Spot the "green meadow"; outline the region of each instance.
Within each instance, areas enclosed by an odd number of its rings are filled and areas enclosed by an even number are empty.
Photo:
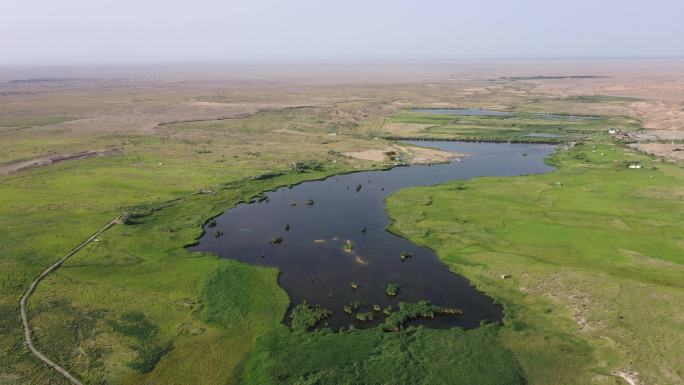
[[[568,150],[562,150],[548,160],[558,169],[548,174],[508,178],[480,178],[470,181],[447,183],[439,186],[402,190],[388,199],[388,210],[394,221],[392,229],[417,243],[431,247],[451,269],[469,278],[481,289],[504,304],[506,314],[502,334],[505,346],[511,349],[531,384],[570,383],[612,383],[610,376],[619,370],[637,371],[646,384],[680,384],[684,367],[682,340],[682,315],[684,276],[684,171],[682,167],[608,143],[598,145],[584,144]],[[639,163],[642,169],[628,169],[628,163]]]
[[[324,119],[331,110],[312,108],[259,113],[247,118],[212,122],[180,123],[163,126],[157,135],[102,135],[97,143],[120,147],[123,154],[69,162],[3,176],[0,191],[0,309],[0,384],[64,384],[63,378],[29,354],[24,346],[19,311],[19,298],[35,276],[121,212],[140,212],[130,225],[115,225],[42,282],[30,300],[29,317],[37,348],[88,383],[144,383],[161,377],[163,383],[197,381],[208,384],[229,382],[235,367],[250,348],[252,340],[266,325],[279,325],[289,299],[276,283],[276,271],[219,260],[214,256],[188,253],[184,248],[200,235],[202,223],[235,204],[272,188],[362,168],[373,168],[372,164],[342,157],[338,153],[367,145],[367,141],[346,137],[329,137],[327,132],[342,129]],[[247,308],[219,322],[210,305],[222,298],[204,299],[203,287],[222,271],[243,274],[238,284],[243,293],[250,292],[258,304],[243,303]],[[52,144],[53,131],[44,133],[19,131],[7,143],[8,152],[20,151],[30,142],[39,147]],[[202,189],[212,191],[165,204],[161,203]],[[90,137],[69,136],[68,141],[82,140],[77,146],[87,146]],[[304,164],[321,164],[320,171],[305,170]],[[317,119],[327,122],[312,129],[308,123]],[[291,132],[276,131],[287,126]],[[213,355],[204,350],[215,348]],[[274,295],[262,295],[269,289]]]
[[[24,348],[18,300],[35,275],[123,211],[135,214],[98,237],[42,282],[29,301],[29,317],[36,347],[87,384],[535,384],[618,384],[617,370],[635,370],[649,384],[680,384],[684,365],[681,345],[684,247],[684,169],[612,143],[605,134],[606,127],[637,128],[637,121],[623,116],[580,120],[522,112],[510,117],[458,117],[401,111],[386,117],[382,128],[376,115],[353,122],[330,118],[335,108],[311,107],[262,112],[245,118],[165,124],[154,134],[115,134],[97,137],[97,146],[121,148],[119,155],[68,162],[0,177],[0,384],[66,384],[65,380],[35,358]],[[201,237],[202,225],[229,208],[271,189],[336,174],[388,165],[344,157],[341,152],[385,146],[384,141],[369,140],[392,123],[421,125],[419,136],[487,140],[540,140],[525,135],[532,132],[559,133],[558,141],[591,141],[557,153],[548,160],[558,168],[549,174],[507,178],[485,178],[401,191],[388,198],[388,210],[396,222],[388,229],[436,250],[442,261],[506,307],[505,323],[484,325],[472,330],[409,327],[393,333],[381,329],[305,332],[310,319],[301,319],[294,331],[284,324],[290,299],[277,282],[278,270],[254,266],[184,249]],[[58,133],[18,130],[8,143],[8,158],[19,159],[26,148],[59,148]],[[67,137],[72,148],[86,148],[91,137]],[[642,169],[627,169],[629,162],[642,164]]]
[[[603,132],[610,128],[620,128],[627,131],[635,130],[640,127],[637,121],[628,117],[610,116],[579,116],[567,114],[554,114],[519,112],[514,112],[508,116],[472,116],[437,114],[421,111],[406,110],[388,117],[385,122],[385,129],[391,137],[401,138],[406,137],[414,138],[447,140],[523,142],[528,143],[540,142],[545,143],[557,143],[570,140],[577,140]],[[399,131],[393,130],[393,127],[411,128],[413,126],[416,130]]]

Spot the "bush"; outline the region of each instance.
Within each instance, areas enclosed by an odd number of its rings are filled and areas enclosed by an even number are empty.
[[[318,171],[322,171],[324,169],[322,164],[320,162],[312,161],[305,161],[303,162],[294,162],[293,165],[293,170],[296,172]]]
[[[363,313],[359,313],[356,315],[356,319],[362,322],[369,322],[373,321],[374,317],[373,312],[365,312]]]
[[[321,321],[331,316],[332,312],[319,306],[311,306],[305,300],[303,303],[296,306],[290,313],[291,325],[291,329],[299,331],[306,331],[316,326]]]
[[[416,303],[410,303],[400,302],[398,310],[388,315],[385,321],[382,325],[383,330],[394,331],[401,330],[406,322],[418,318],[427,318],[429,319],[434,318],[435,314],[440,311],[440,307],[433,305],[428,301],[423,300]]]

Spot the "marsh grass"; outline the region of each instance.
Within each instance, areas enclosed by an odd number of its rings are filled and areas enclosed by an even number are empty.
[[[401,261],[406,261],[408,259],[413,257],[413,254],[409,252],[405,251],[407,252],[402,252],[400,256]]]
[[[384,330],[389,331],[397,331],[403,329],[406,323],[414,319],[419,318],[432,319],[440,311],[440,307],[433,305],[428,301],[423,300],[416,303],[399,302],[398,309],[387,316],[384,322],[380,327]]]
[[[242,373],[241,381],[246,385],[303,384],[309,383],[323,385],[390,384],[447,385],[458,383],[478,385],[510,385],[525,384],[524,375],[514,358],[501,344],[499,326],[489,325],[483,328],[467,331],[458,329],[444,330],[433,330],[422,327],[391,333],[385,332],[378,328],[360,330],[352,329],[335,333],[327,331],[300,334],[290,333],[281,329],[274,330],[257,339],[253,352]]]
[[[356,315],[356,319],[362,322],[369,322],[373,321],[374,317],[374,316],[373,312],[364,312],[360,313],[357,313]]]
[[[466,116],[435,114],[413,111],[402,111],[388,118],[386,122],[390,125],[385,136],[397,139],[402,137],[412,139],[429,138],[439,140],[492,141],[523,143],[559,143],[571,140],[579,140],[588,136],[604,134],[605,126],[621,126],[627,131],[639,129],[640,124],[636,119],[616,116],[588,116],[584,119],[562,114],[546,114],[518,112],[510,116]],[[392,123],[423,125],[429,126],[416,132],[409,134],[398,132],[392,132]],[[558,137],[539,137],[531,136],[539,133],[544,134],[558,135]]]
[[[385,291],[388,296],[397,296],[398,294],[399,285],[394,283],[388,283],[386,287]]]
[[[154,324],[146,318],[144,313],[136,311],[130,311],[122,314],[119,320],[113,320],[109,321],[109,325],[115,332],[131,338],[135,341],[130,347],[137,355],[135,359],[128,363],[128,366],[142,373],[147,373],[153,370],[158,361],[173,348],[171,340],[165,339],[160,334],[159,326]]]
[[[439,186],[403,190],[388,198],[388,211],[394,220],[393,231],[408,235],[417,244],[430,246],[451,269],[464,275],[506,307],[503,334],[505,342],[524,368],[531,384],[589,383],[598,380],[609,383],[613,380],[610,373],[625,366],[633,367],[646,383],[667,384],[663,372],[684,372],[682,345],[670,342],[681,339],[681,331],[672,320],[677,308],[683,305],[684,261],[681,236],[674,229],[684,222],[684,203],[681,192],[684,181],[684,172],[680,165],[657,162],[653,158],[605,141],[560,151],[548,160],[557,170],[548,174],[510,178],[479,178],[471,181],[447,183]],[[658,164],[656,169],[631,170],[625,167],[626,162],[638,162],[647,166]],[[425,195],[433,196],[432,206],[421,205]],[[418,209],[425,213],[418,221],[414,214]],[[435,231],[453,227],[458,225],[458,231]],[[512,278],[501,280],[502,271]],[[637,315],[633,309],[648,309]]]
[[[549,286],[560,302],[579,297],[570,288],[600,296],[600,318],[617,332],[606,337],[627,345],[622,336],[636,336],[629,347],[645,380],[657,384],[657,373],[680,373],[677,358],[682,356],[678,328],[672,316],[682,302],[677,290],[682,279],[677,269],[657,267],[662,260],[677,264],[677,246],[670,243],[682,221],[676,195],[682,173],[668,164],[654,170],[655,184],[645,184],[637,175],[607,172],[609,162],[623,158],[606,149],[606,158],[588,154],[581,164],[558,158],[557,163],[571,164],[561,179],[568,195],[548,191],[556,180],[532,177],[496,182],[496,177],[470,183],[461,198],[454,198],[449,184],[443,186],[421,220],[410,224],[410,228],[440,226],[440,221],[469,225],[461,235],[427,231],[415,233],[429,238],[413,240],[434,246],[442,259],[506,305],[506,325],[489,325],[469,331],[412,328],[388,334],[380,329],[295,333],[282,324],[290,301],[277,283],[278,271],[184,251],[201,233],[203,223],[230,207],[277,187],[369,167],[372,163],[341,157],[341,153],[369,146],[384,146],[383,141],[370,141],[385,120],[372,117],[375,133],[361,130],[365,122],[329,118],[338,107],[290,109],[260,113],[243,119],[165,124],[150,133],[64,135],[63,131],[15,130],[4,136],[0,163],[55,152],[121,147],[124,155],[76,161],[2,177],[0,204],[0,364],[3,380],[13,384],[64,384],[64,380],[25,352],[17,301],[27,284],[54,260],[122,211],[144,213],[127,219],[132,226],[115,226],[47,279],[31,297],[29,312],[38,348],[90,384],[225,384],[230,383],[261,384],[454,384],[454,379],[467,384],[586,384],[602,378],[621,362],[606,352],[615,348],[574,336],[577,326],[569,310],[534,291]],[[481,132],[468,133],[461,121],[454,127],[442,121],[430,136],[510,139],[512,133],[495,132],[502,122],[475,122]],[[547,126],[546,131],[567,130],[568,137],[600,129],[599,124],[634,123],[621,119],[597,122],[595,127]],[[216,194],[204,194],[148,211],[147,206],[209,187]],[[623,238],[637,254],[623,254],[615,247],[595,247],[603,236],[611,245]],[[293,169],[292,162],[314,160],[324,166],[322,171]],[[490,279],[486,271],[513,272],[512,280]],[[301,132],[297,136],[273,133],[284,126]],[[185,333],[186,325],[197,325],[201,333]],[[660,342],[656,347],[641,340],[651,336]],[[597,367],[593,357],[607,360],[606,367]],[[347,102],[348,111],[365,106]],[[517,289],[524,286],[533,290],[522,295]],[[149,337],[143,347],[136,336]],[[410,195],[402,195],[412,211]],[[144,314],[127,319],[129,311]],[[350,314],[361,307],[350,303]],[[390,213],[397,211],[390,197]],[[343,132],[332,139],[328,132]]]
[[[298,305],[293,308],[290,314],[290,325],[293,330],[298,331],[306,331],[312,329],[323,320],[331,316],[332,315],[332,311],[323,308],[319,306],[311,306],[305,300],[303,303]]]
[[[319,144],[314,131],[302,137],[280,138],[267,154],[244,156],[251,146],[244,141],[255,133],[234,129],[238,122],[226,121],[219,123],[181,123],[160,127],[161,136],[127,136],[123,155],[75,161],[3,177],[0,200],[14,203],[0,206],[3,256],[0,269],[1,343],[0,366],[20,375],[24,384],[61,384],[60,379],[18,348],[22,340],[21,322],[14,304],[25,286],[47,266],[123,210],[134,214],[126,219],[127,226],[115,226],[68,262],[38,288],[30,300],[31,322],[34,329],[47,331],[35,337],[38,348],[89,383],[120,383],[124,377],[134,383],[144,378],[157,383],[192,383],[200,376],[205,384],[225,384],[249,351],[251,340],[265,329],[279,324],[286,314],[287,298],[277,284],[275,271],[263,268],[245,268],[210,255],[188,253],[182,247],[193,243],[208,220],[238,202],[244,202],[264,191],[351,170],[353,165],[371,167],[367,163],[332,157],[326,153],[331,146],[346,151],[357,139],[340,137],[336,143]],[[108,321],[124,322],[119,317],[129,311],[143,312],[147,320],[160,328],[155,338],[143,344],[112,329]],[[74,332],[72,314],[89,314],[94,311],[104,314],[92,333],[81,333],[79,338],[65,338]],[[291,160],[314,157],[326,167],[321,171],[296,172],[290,169]],[[74,312],[57,312],[42,305],[56,298],[71,301]],[[159,206],[155,204],[202,189],[209,189],[212,194],[202,194]],[[192,324],[204,330],[202,334],[179,333],[179,326]],[[176,298],[200,298],[193,307],[177,306]],[[194,143],[205,135],[208,152],[198,153]],[[217,279],[212,272],[223,267],[231,280]],[[274,135],[260,132],[258,140],[270,140]],[[270,114],[268,119],[282,123],[282,115]],[[93,141],[87,145],[100,145],[101,141]],[[73,355],[55,352],[79,352]],[[190,132],[195,139],[186,140]]]

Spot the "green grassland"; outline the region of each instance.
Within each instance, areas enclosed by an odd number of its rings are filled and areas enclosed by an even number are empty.
[[[253,351],[243,370],[242,383],[251,385],[282,384],[328,384],[332,385],[375,384],[502,384],[509,385],[525,383],[525,378],[512,354],[502,346],[499,327],[490,325],[466,332],[459,329],[445,330],[434,330],[421,328],[400,332],[387,333],[378,328],[369,330],[354,330],[337,333],[326,331],[312,332],[292,332],[283,325],[258,338]]]
[[[63,163],[0,177],[0,384],[62,384],[67,382],[28,353],[23,344],[18,302],[22,292],[41,271],[122,211],[139,213],[128,222],[109,229],[43,281],[29,301],[29,316],[37,348],[88,384],[454,384],[616,384],[613,369],[637,369],[646,380],[665,378],[675,384],[681,376],[677,328],[681,329],[682,236],[678,226],[682,219],[682,169],[612,145],[582,146],[552,157],[559,170],[547,175],[512,178],[488,178],[400,192],[389,199],[389,210],[397,221],[392,230],[434,248],[446,263],[506,306],[506,323],[467,331],[412,328],[390,334],[380,329],[312,332],[294,331],[282,324],[290,301],[277,282],[278,272],[184,249],[201,235],[201,225],[228,208],[267,190],[325,176],[386,165],[346,158],[340,152],[384,147],[384,141],[370,139],[382,130],[383,116],[367,114],[363,102],[354,102],[332,107],[302,107],[262,112],[244,118],[164,124],[152,132],[68,135],[68,121],[54,131],[31,128],[12,131],[0,162],[23,159],[53,151],[117,147],[123,151],[118,155]],[[627,130],[637,128],[637,120],[617,116],[580,121],[521,113],[504,120],[401,112],[384,119],[385,123],[430,124],[426,137],[514,140],[529,132],[560,132],[564,141],[598,134],[615,125]],[[624,167],[627,160],[638,160],[648,167],[636,171]],[[167,202],[203,188],[212,191]],[[425,195],[433,196],[433,206],[423,206]],[[512,274],[512,279],[500,280],[499,274]]]
[[[611,144],[587,145],[558,152],[550,160],[558,169],[548,174],[509,178],[479,178],[471,181],[447,183],[439,186],[402,190],[388,199],[388,210],[395,221],[391,229],[418,243],[434,248],[442,260],[505,305],[504,344],[515,354],[530,384],[587,383],[612,383],[608,376],[616,370],[627,369],[637,371],[646,384],[683,384],[684,366],[682,343],[684,296],[684,236],[681,225],[684,221],[684,168]],[[642,169],[627,169],[627,162],[640,162]],[[432,205],[424,205],[427,196]],[[501,279],[504,274],[512,278]]]
[[[243,119],[165,125],[163,137],[127,137],[124,155],[62,164],[6,177],[2,197],[11,203],[2,215],[8,236],[3,242],[3,273],[3,322],[9,332],[3,335],[3,367],[11,367],[11,383],[63,383],[62,379],[45,369],[21,348],[21,334],[16,299],[31,279],[52,260],[48,255],[60,255],[122,210],[139,213],[126,225],[116,225],[65,263],[63,267],[43,281],[31,299],[29,313],[36,347],[88,384],[287,383],[449,383],[454,377],[473,384],[522,384],[525,380],[516,360],[502,344],[499,326],[493,325],[469,332],[415,329],[389,334],[381,330],[307,333],[291,331],[281,323],[290,301],[277,283],[277,271],[186,251],[183,247],[199,237],[202,223],[229,207],[271,188],[373,166],[336,155],[339,151],[368,146],[364,140],[326,135],[346,128],[322,123],[318,131],[298,121],[311,121],[320,111],[301,109],[262,113]],[[322,164],[321,171],[302,171],[292,165],[293,160]],[[202,188],[209,188],[213,194],[199,194],[169,203],[158,203]],[[444,348],[453,349],[453,355],[444,356]]]
[[[30,302],[30,317],[37,347],[90,383],[129,383],[159,376],[188,382],[179,374],[213,377],[203,383],[225,383],[235,364],[248,349],[258,323],[279,323],[282,314],[270,320],[257,311],[251,321],[244,314],[234,317],[247,326],[244,333],[227,332],[225,325],[202,321],[207,308],[200,298],[202,286],[220,265],[244,270],[244,287],[270,287],[276,294],[267,298],[286,308],[287,300],[276,284],[276,271],[218,261],[214,256],[196,256],[185,251],[182,246],[195,240],[204,221],[241,200],[275,187],[374,165],[339,156],[339,152],[378,145],[347,136],[329,137],[328,131],[343,130],[337,122],[301,129],[300,123],[324,119],[331,110],[324,107],[257,114],[252,117],[214,122],[182,123],[164,126],[154,135],[112,135],[99,140],[117,142],[123,150],[122,155],[67,162],[2,177],[0,216],[0,304],[1,308],[0,383],[23,384],[60,383],[60,377],[33,358],[23,346],[17,300],[33,278],[46,267],[121,212],[171,199],[206,187],[217,193],[205,194],[170,204],[146,218],[135,219],[139,224],[112,228],[40,285]],[[301,172],[292,163],[321,164],[320,171]],[[166,358],[149,374],[150,362],[162,356]],[[132,328],[148,330],[143,333],[121,333]],[[197,346],[217,348],[213,356]],[[264,307],[278,314],[278,304]],[[188,338],[204,328],[197,341]],[[250,179],[262,175],[273,176],[259,180]],[[288,133],[275,130],[289,127]],[[135,318],[143,312],[143,320]]]
[[[533,142],[559,142],[571,140],[576,140],[605,131],[609,128],[619,127],[624,130],[635,130],[639,128],[638,121],[627,117],[607,116],[578,116],[558,114],[547,114],[520,112],[509,116],[461,116],[429,113],[407,110],[386,118],[385,133],[381,135],[399,138],[403,137],[447,140]],[[416,125],[421,128],[409,134],[392,132],[393,124]]]

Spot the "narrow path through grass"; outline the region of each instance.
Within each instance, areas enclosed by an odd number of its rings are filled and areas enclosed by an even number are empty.
[[[42,280],[62,266],[65,261],[82,249],[104,232],[122,220],[128,213],[124,211],[98,230],[91,236],[70,251],[60,259],[45,270],[40,275],[35,278],[20,299],[20,309],[24,333],[24,339],[28,347],[32,354],[62,375],[75,385],[83,385],[78,379],[62,367],[55,363],[42,353],[34,346],[31,334],[27,311],[27,303],[31,295]],[[203,192],[200,190],[175,198],[159,203],[161,205],[180,200]]]
[[[51,360],[33,346],[30,326],[28,320],[27,309],[27,302],[33,292],[41,281],[51,273],[57,270],[68,258],[72,256],[92,241],[101,234],[119,221],[126,213],[124,212],[113,219],[87,239],[69,252],[59,260],[49,267],[38,276],[34,280],[22,296],[20,302],[20,309],[24,332],[24,339],[28,347],[32,354],[65,377],[75,385],[83,385],[80,381],[63,368]]]

